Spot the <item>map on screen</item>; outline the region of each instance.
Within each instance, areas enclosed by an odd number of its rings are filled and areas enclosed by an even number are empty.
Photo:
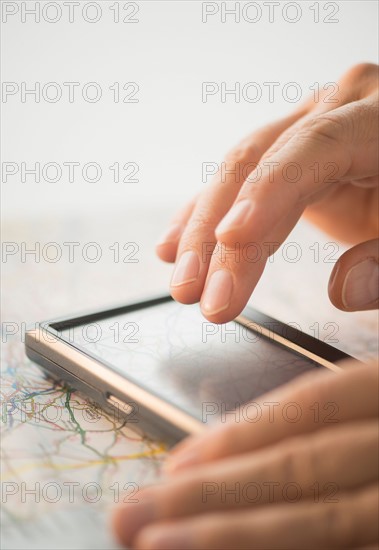
[[[219,325],[211,323],[204,319],[197,305],[185,306],[172,301],[62,330],[62,335],[131,380],[204,422],[209,422],[305,372],[319,367],[316,363],[235,322]]]

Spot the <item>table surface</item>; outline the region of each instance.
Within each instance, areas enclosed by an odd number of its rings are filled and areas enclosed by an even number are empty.
[[[136,488],[158,480],[160,467],[166,451],[164,443],[150,440],[135,433],[130,427],[99,410],[75,392],[51,383],[24,354],[24,328],[38,321],[133,300],[167,290],[171,267],[160,262],[154,255],[154,242],[158,233],[163,230],[169,214],[166,210],[143,209],[130,211],[126,209],[97,218],[97,216],[55,218],[7,223],[3,228],[3,239],[13,253],[3,257],[2,342],[2,440],[3,522],[2,547],[7,549],[40,548],[75,549],[118,548],[108,527],[109,515],[115,501],[132,498]],[[303,222],[287,239],[287,245],[274,256],[250,301],[253,306],[287,323],[295,323],[304,330],[361,359],[373,358],[378,352],[376,312],[348,314],[337,311],[328,300],[326,291],[328,277],[335,260],[345,248]],[[37,246],[37,255],[24,253]],[[100,256],[97,262],[90,261],[96,252]],[[58,249],[61,253],[60,259],[53,261]],[[70,245],[74,256],[69,258]]]

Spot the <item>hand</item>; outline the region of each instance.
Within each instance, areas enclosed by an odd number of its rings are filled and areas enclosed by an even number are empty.
[[[167,466],[170,478],[160,485],[144,489],[136,495],[140,503],[126,505],[118,509],[114,517],[114,527],[120,541],[137,549],[252,549],[361,548],[378,542],[378,364],[363,366],[351,362],[337,375],[326,372],[304,376],[264,396],[257,402],[264,414],[255,424],[246,420],[239,423],[231,422],[209,430],[206,434],[187,439],[174,450]]]
[[[245,306],[263,271],[268,258],[283,242],[303,214],[336,238],[358,245],[349,250],[337,263],[330,279],[329,296],[338,308],[348,311],[378,308],[378,242],[372,239],[377,236],[379,127],[378,122],[378,66],[364,63],[353,68],[341,79],[332,104],[322,97],[317,103],[311,100],[289,117],[262,128],[240,143],[226,158],[213,182],[190,204],[175,217],[168,232],[156,248],[160,258],[169,262],[177,261],[171,284],[171,293],[176,300],[183,303],[201,302],[202,312],[208,320],[218,323],[230,321],[238,315]]]

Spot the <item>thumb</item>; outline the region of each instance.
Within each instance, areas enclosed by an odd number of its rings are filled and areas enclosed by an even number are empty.
[[[328,292],[331,302],[339,309],[346,311],[373,310],[379,308],[379,239],[374,239],[362,243],[353,247],[344,253],[339,259],[333,269],[329,282]]]

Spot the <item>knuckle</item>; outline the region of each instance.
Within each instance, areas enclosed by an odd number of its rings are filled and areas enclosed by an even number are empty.
[[[255,140],[250,139],[246,139],[233,148],[224,156],[224,162],[233,164],[238,163],[245,162],[249,160],[254,159],[258,160],[261,155],[261,151]]]
[[[336,143],[346,130],[346,117],[337,116],[332,112],[328,112],[317,116],[306,121],[299,132],[299,137],[313,142],[318,141],[329,143],[330,142]]]
[[[261,163],[266,160],[271,158],[275,154],[294,136],[295,132],[295,126],[288,128],[282,132],[282,133],[267,150],[262,156],[260,160]]]
[[[227,164],[233,165],[239,162],[244,155],[241,147],[239,146],[235,147],[226,153],[224,157],[224,163]]]
[[[379,80],[379,66],[371,63],[361,63],[353,66],[346,72],[340,80],[341,88],[345,90],[345,97],[349,100],[357,100],[361,99],[372,92],[374,89],[378,88]]]
[[[296,467],[298,454],[296,445],[292,445],[286,448],[282,456],[281,465],[282,473],[284,481],[287,483],[295,482],[297,475],[297,469]]]
[[[200,245],[204,242],[209,242],[216,243],[215,234],[215,228],[218,222],[217,211],[212,201],[209,197],[205,200],[199,201],[194,211],[189,219],[181,239],[181,246],[188,245],[193,246]]]
[[[361,63],[355,65],[349,69],[345,74],[343,78],[347,80],[355,81],[359,81],[368,77],[371,77],[378,74],[379,66],[372,63],[365,62]]]
[[[320,522],[324,527],[324,541],[330,547],[356,547],[361,545],[362,541],[362,527],[359,520],[360,515],[355,509],[354,503],[351,507],[344,499],[333,504],[328,504],[323,506],[322,516]]]
[[[203,238],[209,238],[209,240],[214,240],[214,229],[217,222],[215,215],[211,209],[207,212],[200,212],[195,214],[191,219],[189,223],[189,230],[192,236],[195,231],[200,235],[201,234]]]
[[[343,541],[348,539],[346,531],[349,527],[349,523],[345,522],[344,515],[340,513],[340,509],[336,506],[330,504],[322,508],[322,517],[320,522],[324,527],[325,532],[324,533],[325,541],[332,547],[339,547]]]
[[[325,467],[325,456],[319,451],[320,447],[320,437],[318,433],[316,436],[313,435],[307,438],[302,446],[301,459],[301,467],[304,474],[304,478],[306,479],[307,483],[311,484],[318,482],[322,479],[322,473]]]

